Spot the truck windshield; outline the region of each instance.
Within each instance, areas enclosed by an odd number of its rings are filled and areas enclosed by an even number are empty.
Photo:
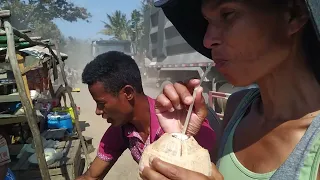
[[[106,44],[100,45],[102,44],[95,44],[97,45],[93,45],[93,50],[92,55],[95,56],[96,56],[103,53],[110,51],[118,51],[123,52],[129,55],[133,52],[130,51],[130,48],[126,48],[125,45],[121,44],[117,45],[119,44]]]

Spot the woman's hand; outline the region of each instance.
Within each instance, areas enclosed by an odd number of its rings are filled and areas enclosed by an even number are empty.
[[[157,97],[156,104],[156,114],[159,120],[160,125],[165,133],[181,133],[184,123],[186,119],[187,111],[193,100],[192,94],[194,89],[199,86],[200,80],[196,79],[192,79],[186,83],[181,83],[169,84],[165,86],[162,93]],[[196,95],[193,110],[187,130],[187,134],[192,136],[196,134],[199,130],[203,122],[207,115],[207,108],[205,104],[204,99],[202,95],[203,89],[202,87],[198,87],[196,91]]]
[[[219,173],[214,164],[212,164],[212,176],[208,177],[202,174],[185,169],[165,162],[157,158],[154,158],[150,163],[151,168],[147,167],[143,168],[142,173],[141,171],[140,177],[144,180],[223,180],[223,176]]]

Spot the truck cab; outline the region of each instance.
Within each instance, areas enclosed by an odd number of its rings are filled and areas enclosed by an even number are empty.
[[[91,42],[91,54],[93,58],[94,58],[100,54],[110,51],[119,51],[124,53],[133,57],[133,52],[132,45],[131,41],[125,40],[96,40]]]

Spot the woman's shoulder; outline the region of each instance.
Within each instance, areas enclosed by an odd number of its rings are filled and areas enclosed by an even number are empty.
[[[223,128],[225,128],[236,110],[238,106],[244,97],[251,91],[256,90],[256,88],[251,88],[249,89],[245,89],[232,93],[228,99],[225,112],[224,114],[223,123]]]

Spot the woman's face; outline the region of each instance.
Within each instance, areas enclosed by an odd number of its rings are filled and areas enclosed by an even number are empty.
[[[244,3],[234,2],[223,3],[218,5],[212,0],[203,4],[202,12],[208,23],[207,31],[203,42],[205,47],[211,49],[213,60],[216,64],[216,68],[221,72],[230,83],[237,86],[246,86],[255,82],[264,77],[271,72],[285,61],[289,55],[294,41],[291,36],[292,26],[284,13],[279,13],[270,10],[268,11],[261,8],[254,8],[249,6]]]

